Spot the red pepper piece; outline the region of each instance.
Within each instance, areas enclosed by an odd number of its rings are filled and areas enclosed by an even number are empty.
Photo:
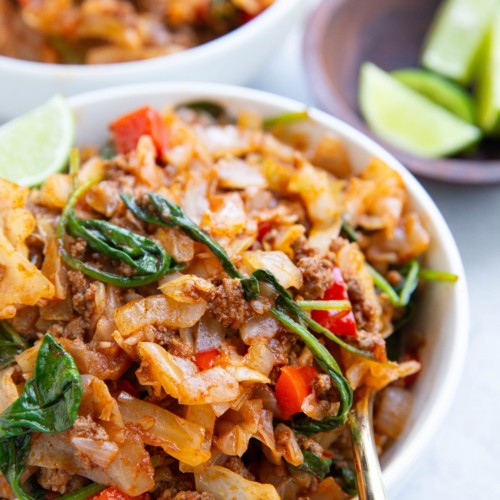
[[[195,362],[200,370],[206,370],[213,367],[216,359],[220,353],[218,349],[215,348],[202,351],[195,354]]]
[[[87,500],[150,500],[150,495],[146,493],[138,496],[131,496],[122,492],[114,487],[110,487],[91,497]]]
[[[110,124],[110,128],[113,133],[114,141],[117,149],[119,153],[125,154],[135,149],[141,136],[145,135],[149,135],[152,139],[159,156],[166,149],[167,143],[167,131],[160,115],[157,111],[148,106],[146,106],[122,116]]]
[[[340,336],[357,337],[358,335],[354,315],[352,311],[312,311],[311,316],[315,321],[333,333]],[[333,270],[333,282],[321,300],[349,300],[346,285],[339,268],[335,267]]]
[[[261,243],[266,235],[269,233],[272,227],[270,222],[266,221],[264,221],[258,224],[258,233],[257,240]]]
[[[312,391],[311,384],[317,374],[317,370],[312,366],[295,367],[293,366],[286,366],[281,368],[281,372],[275,387],[275,392],[282,416],[286,420],[295,414],[301,412],[301,407],[304,400]]]

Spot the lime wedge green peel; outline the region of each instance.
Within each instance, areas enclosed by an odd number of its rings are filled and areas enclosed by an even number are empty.
[[[430,31],[422,57],[422,65],[426,68],[441,74],[466,85],[471,83],[476,71],[477,57],[499,0],[446,0],[440,8]]]
[[[371,63],[364,63],[361,69],[359,102],[362,114],[372,130],[389,143],[403,150],[416,155],[430,158],[451,155],[469,147],[480,139],[481,131],[476,127],[462,120],[440,106],[406,86],[390,75]]]
[[[487,135],[500,135],[500,9],[496,14],[486,41],[483,51],[478,78],[477,89],[478,118],[478,122],[480,126]]]
[[[461,87],[447,79],[429,71],[417,69],[404,69],[391,72],[391,75],[404,84],[424,96],[446,109],[458,117],[469,123],[475,123],[475,108],[474,103],[470,95]]]
[[[0,177],[25,186],[35,186],[43,182],[49,175],[62,170],[66,166],[74,139],[74,121],[72,113],[64,99],[57,96],[30,112],[0,127]]]

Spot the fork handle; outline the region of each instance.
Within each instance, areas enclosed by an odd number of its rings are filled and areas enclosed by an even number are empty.
[[[386,496],[382,478],[381,470],[375,444],[372,426],[373,403],[375,398],[376,391],[372,389],[363,389],[352,410],[349,415],[349,423],[351,434],[357,485],[359,500],[385,500]]]

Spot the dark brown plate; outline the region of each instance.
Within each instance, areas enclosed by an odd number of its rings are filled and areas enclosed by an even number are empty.
[[[365,61],[371,61],[386,70],[417,66],[424,39],[436,10],[441,2],[437,0],[324,0],[309,18],[304,39],[304,56],[307,75],[310,85],[319,102],[327,111],[352,125],[382,144],[414,173],[426,177],[460,183],[479,184],[500,182],[500,141],[482,142],[477,152],[470,158],[426,159],[403,152],[387,144],[369,130],[359,114],[357,100],[359,67]]]

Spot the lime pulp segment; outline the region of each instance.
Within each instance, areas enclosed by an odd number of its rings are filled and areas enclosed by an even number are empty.
[[[74,140],[74,122],[72,113],[64,99],[57,96],[30,112],[0,127],[0,177],[4,178],[22,185],[31,186],[41,184],[49,175],[61,170],[66,166],[70,150]]]
[[[498,0],[446,0],[440,8],[431,28],[422,57],[422,65],[426,68],[446,76],[463,84],[470,84],[475,75],[477,62],[477,57],[486,34],[493,15],[498,5]]]
[[[416,155],[430,158],[450,155],[465,149],[479,140],[481,136],[480,129],[462,120],[400,82],[387,73],[371,63],[364,63],[361,70],[359,103],[361,111],[368,124],[382,139],[403,150]]]
[[[475,123],[475,108],[474,103],[470,95],[462,88],[453,82],[434,73],[424,70],[410,68],[391,72],[391,75],[404,84],[424,96],[446,109],[458,117],[469,123]]]

